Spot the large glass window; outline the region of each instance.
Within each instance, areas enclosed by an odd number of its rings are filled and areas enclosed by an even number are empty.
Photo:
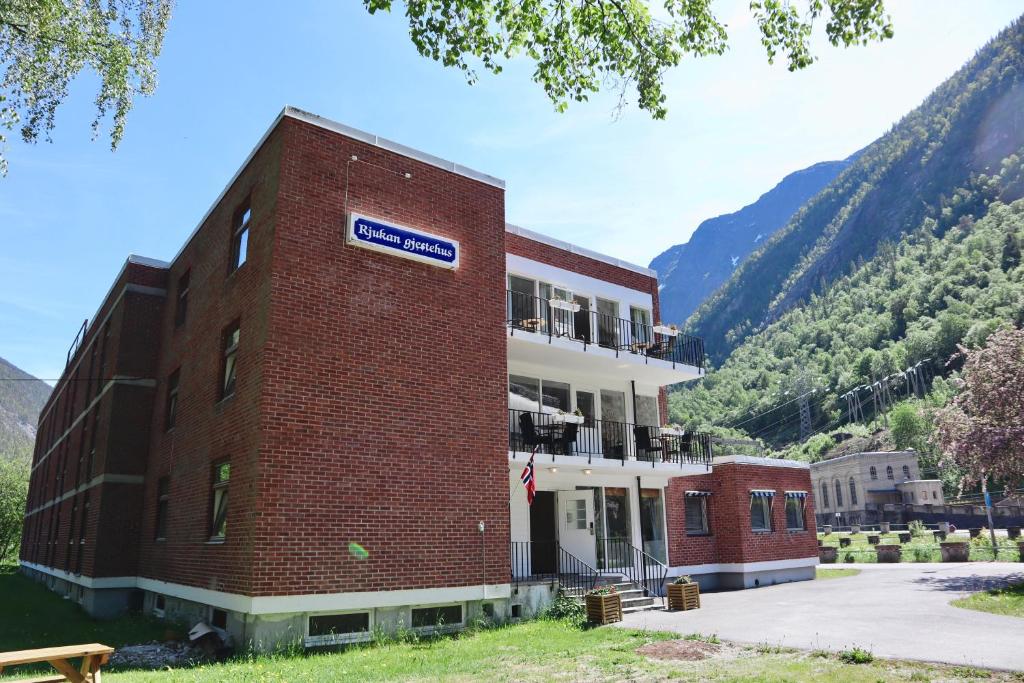
[[[637,424],[648,426],[660,426],[660,414],[657,397],[638,395],[636,397],[636,416]]]
[[[633,434],[627,434],[625,407],[625,396],[624,392],[601,390],[601,444],[604,457],[621,459],[625,457],[627,445]]]
[[[632,339],[634,344],[645,345],[649,343],[652,339],[651,315],[649,310],[630,306],[630,314],[632,326]]]
[[[858,503],[857,491],[855,481],[853,477],[849,478],[850,500],[850,504],[855,507]]]
[[[804,499],[801,497],[787,496],[786,501],[786,521],[788,530],[802,530],[805,528],[804,515]]]
[[[576,408],[584,415],[584,427],[593,427],[596,416],[595,411],[595,398],[594,393],[582,391],[576,391]]]
[[[605,531],[608,541],[604,554],[607,567],[617,567],[632,566],[632,555],[628,550],[626,543],[631,543],[633,539],[630,513],[629,490],[624,487],[606,487],[604,491]]]
[[[840,482],[838,479],[834,481],[834,485],[836,500],[836,504],[837,508],[843,506],[843,502],[842,487]]]
[[[827,509],[829,506],[829,495],[827,483],[823,479],[820,483],[820,488],[822,496],[822,505],[823,509]]]
[[[640,489],[640,506],[641,534],[644,551],[662,563],[667,563],[666,552],[663,499],[661,489]]]
[[[619,328],[618,309],[618,303],[598,298],[596,301],[597,305],[598,331],[598,343],[602,346],[612,348],[618,348],[620,343],[619,338],[620,332]]]
[[[509,375],[509,408],[513,410],[519,410],[535,412],[539,412],[540,388],[540,379],[514,375]]]
[[[685,515],[686,533],[689,535],[706,535],[710,533],[708,520],[707,505],[708,496],[698,495],[687,495],[685,498]]]
[[[570,399],[570,389],[569,384],[550,380],[543,380],[542,387],[543,412],[552,413],[561,410],[565,412],[571,412]]]
[[[752,495],[750,504],[751,520],[751,527],[753,531],[771,531],[771,497],[759,495]]]

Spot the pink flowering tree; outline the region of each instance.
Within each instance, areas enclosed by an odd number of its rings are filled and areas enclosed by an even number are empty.
[[[960,391],[951,404],[937,412],[935,440],[943,452],[939,465],[955,465],[963,474],[961,486],[972,486],[987,478],[1004,483],[1008,487],[1016,486],[1024,477],[1024,329],[1002,328],[990,335],[983,348],[962,350],[966,357],[959,385]]]

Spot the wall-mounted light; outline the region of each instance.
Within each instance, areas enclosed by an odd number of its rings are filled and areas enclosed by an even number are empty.
[[[592,474],[592,470],[590,469],[584,469],[583,472],[585,475],[589,475]]]
[[[557,473],[558,472],[558,468],[556,467],[553,467],[549,468],[549,471],[553,473]]]

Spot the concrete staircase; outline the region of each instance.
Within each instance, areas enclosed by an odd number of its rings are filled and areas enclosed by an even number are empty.
[[[665,609],[664,599],[656,596],[645,596],[642,587],[630,581],[624,576],[620,574],[603,574],[597,579],[596,586],[613,585],[621,597],[623,613],[628,614],[634,612]],[[581,600],[585,591],[581,589],[570,589],[565,592]]]

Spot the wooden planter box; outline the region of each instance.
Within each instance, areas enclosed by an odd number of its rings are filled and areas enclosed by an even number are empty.
[[[670,584],[667,586],[668,606],[668,610],[688,610],[700,608],[699,584],[695,583],[689,584]]]
[[[838,554],[838,548],[833,546],[829,547],[819,547],[819,562],[827,564],[836,563]]]
[[[941,558],[942,562],[969,562],[970,544],[966,542],[942,542],[940,545]]]
[[[880,544],[875,546],[877,557],[877,562],[882,563],[899,563],[901,560],[901,545],[894,545]]]
[[[604,595],[585,595],[585,602],[588,621],[592,623],[601,624],[608,624],[621,621],[622,615],[621,596],[616,593]]]

